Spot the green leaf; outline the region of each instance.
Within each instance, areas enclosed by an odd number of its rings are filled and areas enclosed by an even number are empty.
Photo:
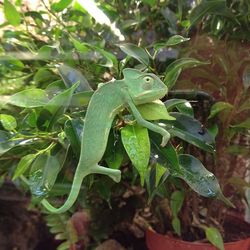
[[[173,214],[174,217],[177,217],[178,214],[181,209],[182,206],[184,201],[184,193],[181,191],[177,191],[173,192],[171,196],[170,203],[171,210]]]
[[[94,91],[83,91],[85,92],[80,92],[76,93],[73,95],[71,100],[70,107],[80,107],[78,108],[82,107],[87,106],[91,98],[94,93]]]
[[[175,120],[175,118],[169,115],[169,114],[164,104],[164,103],[159,100],[153,102],[139,105],[137,107],[143,118],[147,120],[158,120],[162,119],[171,120]]]
[[[31,108],[40,107],[46,105],[49,101],[46,91],[45,91],[41,89],[26,89],[28,90],[24,90],[13,95],[9,98],[8,103],[9,103],[16,106],[26,108]]]
[[[173,168],[175,172],[180,172],[180,169],[178,156],[176,151],[174,147],[169,143],[164,147],[162,147],[160,146],[161,142],[161,136],[158,134],[150,131],[149,136],[150,134],[151,150],[151,160],[156,162],[165,167],[167,167],[171,166],[172,170]]]
[[[197,120],[187,115],[175,112],[172,112],[169,114],[177,119],[172,121],[168,120],[162,120],[157,124],[160,126],[169,131],[169,132],[172,136],[176,136],[187,142],[192,144],[200,148],[209,152],[214,153],[214,144],[215,144],[213,136],[211,136],[206,128],[204,128],[202,124]]]
[[[17,142],[11,140],[11,136],[10,133],[9,133],[5,131],[1,131],[0,129],[0,157],[3,154],[8,151],[15,146]]]
[[[190,40],[190,38],[185,38],[179,35],[175,35],[171,37],[165,42],[155,43],[153,46],[155,50],[158,50],[162,48],[167,47],[174,46],[184,42]]]
[[[156,5],[157,4],[157,0],[142,0],[142,2],[151,6],[152,7]]]
[[[204,16],[213,14],[228,17],[234,19],[235,17],[228,7],[227,9],[225,0],[213,0],[209,1],[203,1],[198,5],[194,8],[190,14],[190,26],[192,26],[198,23]]]
[[[179,235],[180,237],[181,233],[181,223],[178,217],[173,217],[172,221],[171,221],[173,229],[174,229],[175,233]]]
[[[225,102],[218,102],[214,104],[213,105],[211,108],[210,114],[208,118],[209,119],[213,118],[215,116],[220,112],[224,110],[231,109],[234,107],[229,103]]]
[[[60,0],[59,2],[55,3],[54,2],[51,6],[51,9],[55,11],[56,12],[60,12],[64,10],[66,8],[71,4],[73,0]]]
[[[143,64],[147,66],[149,65],[149,57],[146,51],[143,49],[133,44],[129,43],[124,43],[126,44],[122,44],[118,45],[123,52],[132,57],[136,59]]]
[[[70,103],[74,92],[79,85],[79,83],[76,83],[70,88],[64,91],[53,98],[44,106],[44,110],[45,110],[49,111],[50,115],[51,115],[49,119],[48,129],[51,129],[52,127],[56,122],[59,117],[63,114],[64,114]]]
[[[231,127],[236,128],[250,129],[250,118],[247,118],[246,120],[238,124],[231,125]]]
[[[182,179],[196,192],[202,196],[207,197],[214,197],[220,194],[221,190],[218,182],[216,178],[213,173],[209,172],[198,159],[191,155],[185,154],[180,154],[179,157],[179,162],[181,167],[181,171],[180,173],[176,173],[176,177],[178,177]]]
[[[141,179],[141,185],[145,185],[144,184],[145,175],[147,171],[150,154],[150,144],[148,134],[148,130],[145,128],[138,125],[131,125],[133,126],[126,125],[121,131],[121,136],[124,147],[135,168],[137,169],[140,175]]]
[[[6,67],[8,69],[12,71],[17,70],[15,71],[19,71],[23,69],[24,68],[24,64],[19,60],[14,57],[7,55],[2,55],[4,56],[0,56],[0,66]]]
[[[0,121],[1,123],[4,128],[5,129],[11,131],[11,130],[15,130],[16,126],[17,128],[17,123],[15,118],[13,116],[5,114],[0,114]]]
[[[16,168],[14,173],[13,180],[14,180],[24,174],[28,168],[34,160],[36,158],[37,154],[31,154],[27,155],[23,157],[22,158],[19,162]]]
[[[81,135],[83,131],[83,124],[82,120],[78,119],[73,119],[71,120],[67,120],[65,123],[64,129],[66,136],[69,141],[71,146],[73,149],[74,153],[78,156],[80,155],[81,143]]]
[[[18,26],[21,22],[21,18],[19,13],[16,9],[14,5],[7,0],[4,0],[4,12],[6,20],[12,25],[14,26]]]
[[[196,59],[190,58],[182,58],[176,60],[168,66],[165,72],[165,77],[164,82],[168,87],[170,89],[173,87],[182,70],[183,69],[189,67],[187,68],[195,67],[199,65],[203,65],[207,64]]]
[[[216,247],[221,250],[224,250],[223,238],[222,237],[218,229],[217,229],[213,227],[207,227],[205,230],[206,238]]]
[[[67,88],[69,88],[76,83],[79,83],[79,88],[78,86],[77,91],[81,92],[82,91],[88,91],[92,90],[87,80],[81,72],[71,67],[64,64],[59,66],[58,70]]]
[[[161,165],[157,163],[156,163],[155,167],[156,171],[155,176],[155,186],[156,188],[159,184],[161,179],[166,173],[167,171],[168,173],[168,169],[167,169]]]
[[[29,184],[31,192],[34,196],[41,197],[43,197],[49,193],[55,182],[58,174],[61,168],[61,165],[57,157],[55,156],[50,155],[50,152],[45,152],[47,153],[41,154],[36,158],[31,167],[30,173]]]

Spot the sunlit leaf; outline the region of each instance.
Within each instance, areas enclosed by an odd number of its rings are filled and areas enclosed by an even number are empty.
[[[73,0],[61,0],[58,2],[54,3],[51,5],[51,9],[57,12],[61,12],[62,11],[66,8],[71,4]]]
[[[19,13],[16,9],[14,5],[8,0],[4,0],[4,11],[5,17],[10,24],[14,26],[18,26],[21,22],[21,18]]]
[[[15,118],[13,116],[5,114],[0,114],[0,121],[2,125],[4,128],[5,129],[10,131],[15,129],[17,127],[17,123]]]
[[[158,120],[162,119],[171,120],[175,120],[175,118],[169,115],[169,114],[164,104],[164,103],[159,100],[153,102],[139,105],[137,107],[143,118],[147,120]]]

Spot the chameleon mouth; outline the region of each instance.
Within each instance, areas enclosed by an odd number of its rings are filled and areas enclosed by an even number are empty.
[[[135,99],[138,103],[144,103],[145,101],[148,102],[163,98],[166,95],[167,91],[163,89],[159,90],[157,90],[155,91],[149,90],[142,93],[136,96]]]

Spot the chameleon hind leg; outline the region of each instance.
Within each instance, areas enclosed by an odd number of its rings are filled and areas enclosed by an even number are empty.
[[[83,179],[88,175],[91,174],[102,174],[107,175],[116,182],[119,182],[121,178],[121,174],[120,170],[112,169],[100,166],[101,165],[96,165],[86,169],[84,172],[79,173],[79,168],[77,168],[74,178],[70,193],[67,199],[63,205],[61,207],[57,208],[50,204],[46,199],[42,200],[42,204],[49,212],[54,213],[61,213],[65,212],[72,207],[76,200],[80,191]]]

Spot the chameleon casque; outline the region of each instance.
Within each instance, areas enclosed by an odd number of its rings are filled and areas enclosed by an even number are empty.
[[[129,108],[137,122],[139,124],[163,136],[161,146],[165,146],[170,138],[170,134],[164,129],[154,124],[143,119],[136,107],[137,105],[151,102],[161,98],[167,94],[168,90],[167,86],[155,75],[150,73],[146,73],[133,69],[128,68],[123,70],[124,79],[111,81],[100,85],[91,98],[87,110],[81,142],[80,158],[76,170],[71,190],[66,202],[61,207],[57,208],[53,207],[45,198],[42,202],[46,209],[53,213],[61,213],[66,211],[71,208],[78,196],[83,179],[90,174],[102,174],[107,175],[116,182],[119,182],[121,178],[121,174],[120,170],[112,169],[98,165],[104,154],[107,144],[109,134],[113,120],[120,111],[125,108]]]

